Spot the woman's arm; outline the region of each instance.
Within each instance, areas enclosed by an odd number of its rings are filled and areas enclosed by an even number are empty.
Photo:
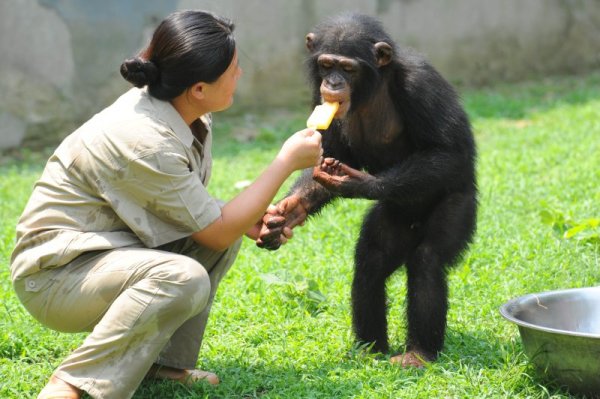
[[[225,204],[220,217],[204,229],[192,234],[192,238],[198,243],[215,250],[224,250],[254,226],[257,222],[261,220],[266,210],[282,185],[292,172],[316,165],[322,152],[321,145],[321,134],[309,128],[296,133],[285,142],[276,158],[259,176],[251,185],[231,200]]]

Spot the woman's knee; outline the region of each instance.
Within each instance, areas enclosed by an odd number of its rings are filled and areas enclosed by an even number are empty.
[[[202,311],[207,304],[210,296],[211,286],[209,275],[203,266],[195,260],[189,257],[182,255],[173,254],[170,260],[159,267],[153,270],[151,278],[156,278],[161,280],[161,286],[165,288],[165,293],[171,300],[170,306],[179,308],[178,311],[189,311],[196,314]]]

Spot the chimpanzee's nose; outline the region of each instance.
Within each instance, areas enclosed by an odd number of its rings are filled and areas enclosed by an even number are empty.
[[[327,88],[333,91],[337,91],[342,90],[345,86],[345,82],[343,78],[335,76],[332,76],[326,80],[326,84]]]

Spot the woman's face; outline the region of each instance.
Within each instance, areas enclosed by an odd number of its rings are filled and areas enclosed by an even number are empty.
[[[237,86],[237,82],[242,72],[242,70],[238,62],[237,49],[236,51],[230,65],[224,73],[214,82],[205,85],[204,90],[204,94],[211,113],[224,110],[230,107],[233,102],[233,97]]]

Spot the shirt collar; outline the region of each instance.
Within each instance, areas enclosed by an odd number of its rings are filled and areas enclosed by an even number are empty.
[[[140,89],[143,101],[148,101],[154,109],[156,113],[154,116],[169,126],[184,145],[190,148],[194,140],[194,137],[190,128],[170,102],[157,99],[153,97],[147,92],[147,88]],[[210,133],[210,115],[205,115],[199,119],[206,127]]]

